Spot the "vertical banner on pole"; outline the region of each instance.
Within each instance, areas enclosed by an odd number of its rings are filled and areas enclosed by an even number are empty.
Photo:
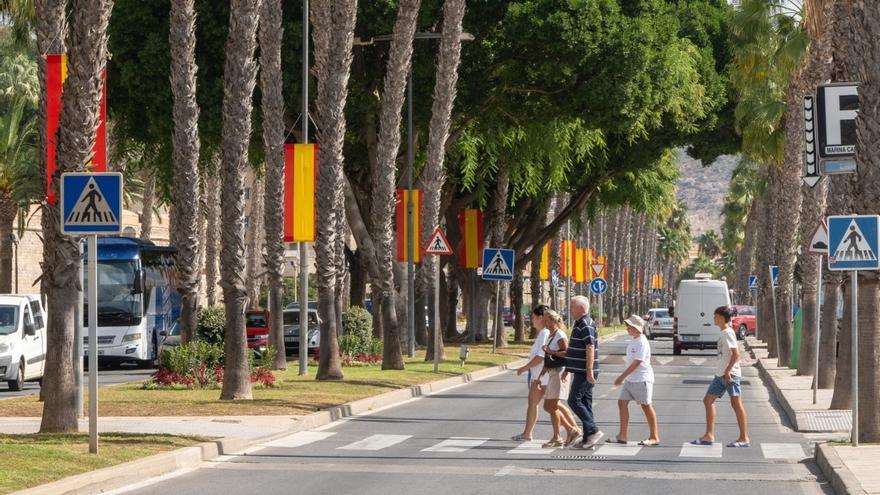
[[[628,267],[624,267],[622,277],[623,278],[622,283],[622,289],[624,293],[628,293],[630,290],[630,271]]]
[[[414,263],[421,263],[421,250],[417,249],[419,240],[421,237],[420,213],[422,208],[422,198],[421,191],[417,189],[410,190],[406,189],[398,189],[396,193],[396,259],[400,262],[405,262],[409,261],[409,252],[407,231],[408,211],[407,205],[411,194],[414,203],[413,220],[413,224],[414,254],[413,259]]]
[[[550,252],[552,241],[547,241],[543,247],[540,260],[539,271],[540,280],[545,281],[550,280],[550,271],[549,267],[550,263]]]
[[[462,235],[462,240],[459,246],[459,253],[460,263],[462,268],[471,268],[475,269],[481,266],[484,237],[483,234],[483,216],[481,210],[477,209],[464,209],[459,211],[459,222]]]
[[[313,144],[299,144],[287,143],[284,148],[285,168],[284,211],[284,242],[315,242],[315,192],[317,145]]]

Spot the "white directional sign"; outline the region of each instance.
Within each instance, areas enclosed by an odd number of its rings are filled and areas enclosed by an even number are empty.
[[[851,270],[880,270],[880,260],[877,255],[880,250],[880,240],[877,235],[880,231],[880,216],[873,215],[835,216],[828,217],[829,241],[829,269],[838,271]]]
[[[453,254],[452,250],[448,241],[439,227],[437,227],[425,248],[425,253],[433,255],[449,255]]]
[[[816,99],[818,135],[818,151],[821,164],[821,173],[826,174],[850,173],[855,172],[855,157],[857,141],[855,120],[859,109],[858,87],[857,83],[838,83],[819,86]]]
[[[804,183],[811,187],[815,187],[821,178],[819,171],[816,151],[815,126],[815,112],[814,97],[810,95],[804,98],[805,136],[805,153],[804,157],[805,167],[803,179]]]
[[[602,295],[607,291],[608,285],[606,280],[602,278],[596,278],[591,282],[590,287],[592,292],[597,295]]]
[[[484,280],[509,281],[513,280],[514,260],[515,251],[510,249],[485,248],[483,256],[483,268],[481,276]]]
[[[811,239],[808,251],[813,254],[827,255],[828,251],[828,229],[824,222],[820,222],[815,231]]]
[[[748,282],[749,289],[753,290],[758,288],[757,276],[755,275],[749,275]]]
[[[62,232],[66,234],[82,235],[93,234],[117,234],[121,232],[122,190],[122,174],[116,173],[62,173],[61,194]]]

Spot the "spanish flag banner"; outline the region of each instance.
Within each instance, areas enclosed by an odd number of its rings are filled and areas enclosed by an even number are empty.
[[[284,150],[285,167],[284,202],[284,242],[315,242],[315,208],[316,162],[318,149],[316,144],[300,144],[286,143]]]
[[[47,199],[50,204],[55,204],[56,198],[52,188],[53,178],[56,169],[57,135],[61,112],[63,87],[67,77],[67,60],[65,54],[47,54],[46,59],[46,134],[47,138],[46,149],[46,191]],[[93,159],[89,166],[90,172],[106,172],[107,163],[106,92],[106,69],[103,74],[102,98],[100,102],[98,128],[95,142]]]
[[[563,240],[561,244],[561,277],[574,277],[574,268],[575,242],[572,240]]]
[[[630,270],[624,266],[623,271],[623,292],[627,294],[630,290]]]
[[[643,289],[643,281],[642,270],[638,270],[637,275],[637,291],[641,292]]]
[[[540,260],[539,274],[540,280],[545,281],[550,280],[550,272],[549,268],[550,262],[550,252],[552,241],[547,241],[543,247]]]
[[[413,249],[414,253],[413,261],[416,263],[421,263],[421,251],[418,246],[421,233],[420,227],[420,214],[422,206],[422,196],[419,189],[407,190],[409,189],[398,189],[396,195],[396,225],[397,229],[396,256],[398,262],[407,262],[409,258],[407,227],[410,196],[413,202],[413,233],[414,245]]]
[[[483,233],[483,216],[481,210],[477,209],[463,209],[459,211],[459,223],[462,235],[462,239],[459,248],[459,252],[460,264],[462,268],[477,268],[481,266],[482,262],[482,255],[484,238]]]

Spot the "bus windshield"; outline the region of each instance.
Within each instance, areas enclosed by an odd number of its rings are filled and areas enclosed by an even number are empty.
[[[140,324],[143,313],[142,294],[133,294],[137,265],[135,260],[124,260],[122,261],[99,261],[98,266],[98,326],[131,326]],[[86,301],[84,313],[84,323],[88,325],[88,310]],[[88,290],[88,279],[86,275],[83,282],[84,291],[87,296]],[[88,273],[85,267],[83,273]]]

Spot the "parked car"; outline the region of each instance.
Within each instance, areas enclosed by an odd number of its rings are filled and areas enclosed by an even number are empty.
[[[270,323],[269,312],[264,310],[251,310],[246,313],[246,328],[248,349],[253,349],[257,357],[260,358],[266,350],[269,343]]]
[[[708,279],[682,280],[678,289],[674,315],[673,346],[673,355],[680,355],[684,350],[695,349],[716,349],[719,336],[719,330],[714,324],[714,312],[716,308],[723,306],[730,306],[730,295],[726,282]]]
[[[667,308],[653,308],[648,311],[644,318],[645,322],[644,333],[647,338],[652,340],[657,337],[673,337],[674,325],[674,321]]]
[[[37,381],[42,383],[46,354],[46,314],[38,297],[23,295],[1,295],[0,300],[0,380],[5,380],[12,391],[20,391],[25,381]]]
[[[510,307],[504,307],[502,310],[502,318],[504,325],[512,327],[514,323],[515,317],[513,312]]]
[[[755,308],[751,306],[738,305],[734,307],[734,317],[732,318],[731,325],[739,339],[742,340],[748,335],[754,335],[756,332],[756,315]]]
[[[300,312],[298,308],[296,309],[287,309],[283,310],[285,353],[288,355],[298,354],[299,350],[300,320]],[[316,309],[308,309],[308,321],[307,325],[308,329],[307,339],[308,345],[308,353],[312,354],[316,353],[320,345],[320,333],[319,326],[320,320]]]
[[[176,321],[168,331],[161,331],[160,334],[161,342],[159,346],[159,357],[165,352],[177,347],[181,344],[179,321]]]

